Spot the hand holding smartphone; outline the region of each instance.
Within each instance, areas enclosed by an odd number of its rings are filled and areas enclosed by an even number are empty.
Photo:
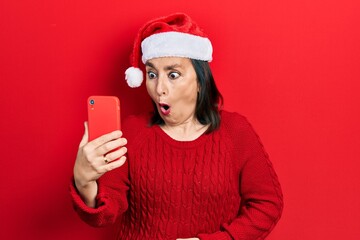
[[[89,142],[103,135],[111,132],[117,130],[121,130],[120,115],[120,103],[119,99],[115,96],[90,96],[88,99],[88,116],[89,138]]]
[[[105,142],[103,137],[101,141],[91,141],[104,135],[121,129],[120,120],[120,102],[118,98],[113,96],[90,96],[87,101],[88,117],[88,139],[86,139],[86,131],[85,133],[79,147],[79,149],[74,167],[74,181],[76,187],[87,206],[92,207],[96,207],[96,197],[98,190],[97,180],[105,173],[121,166],[125,163],[126,159],[125,155],[127,151],[123,144],[118,141],[115,143],[116,139],[122,136],[120,133],[112,134],[113,138]],[[87,145],[87,151],[83,150]],[[105,152],[110,148],[110,152]],[[105,144],[108,146],[104,148]]]

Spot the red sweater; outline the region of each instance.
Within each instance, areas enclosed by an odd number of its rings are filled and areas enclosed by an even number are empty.
[[[123,166],[102,176],[98,181],[97,208],[88,208],[78,194],[72,183],[70,189],[75,209],[83,220],[93,226],[103,226],[114,223],[118,225],[118,232],[117,239],[169,239],[197,237],[201,239],[247,239],[252,240],[265,238],[273,228],[279,219],[283,208],[282,192],[276,174],[259,138],[245,117],[238,114],[221,111],[221,128],[211,133],[202,135],[194,141],[176,141],[170,137],[156,125],[148,128],[148,117],[144,116],[130,117],[123,123],[123,132],[128,141],[128,159]]]

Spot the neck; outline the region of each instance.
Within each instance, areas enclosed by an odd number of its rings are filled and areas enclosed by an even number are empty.
[[[194,117],[193,117],[183,122],[174,124],[170,123],[166,123],[162,126],[161,127],[165,133],[166,133],[172,138],[179,141],[190,141],[194,140],[203,134],[206,130],[208,126],[209,125],[203,125]]]

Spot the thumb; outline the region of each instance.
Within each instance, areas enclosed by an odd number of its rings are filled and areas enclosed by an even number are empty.
[[[86,120],[84,123],[84,127],[85,129],[84,134],[80,143],[80,147],[83,147],[88,141],[88,124]]]

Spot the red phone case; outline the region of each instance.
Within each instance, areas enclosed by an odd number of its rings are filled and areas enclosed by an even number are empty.
[[[121,129],[120,116],[120,102],[118,98],[114,96],[90,96],[88,99],[88,115],[89,137],[89,141],[90,141],[110,132]]]

